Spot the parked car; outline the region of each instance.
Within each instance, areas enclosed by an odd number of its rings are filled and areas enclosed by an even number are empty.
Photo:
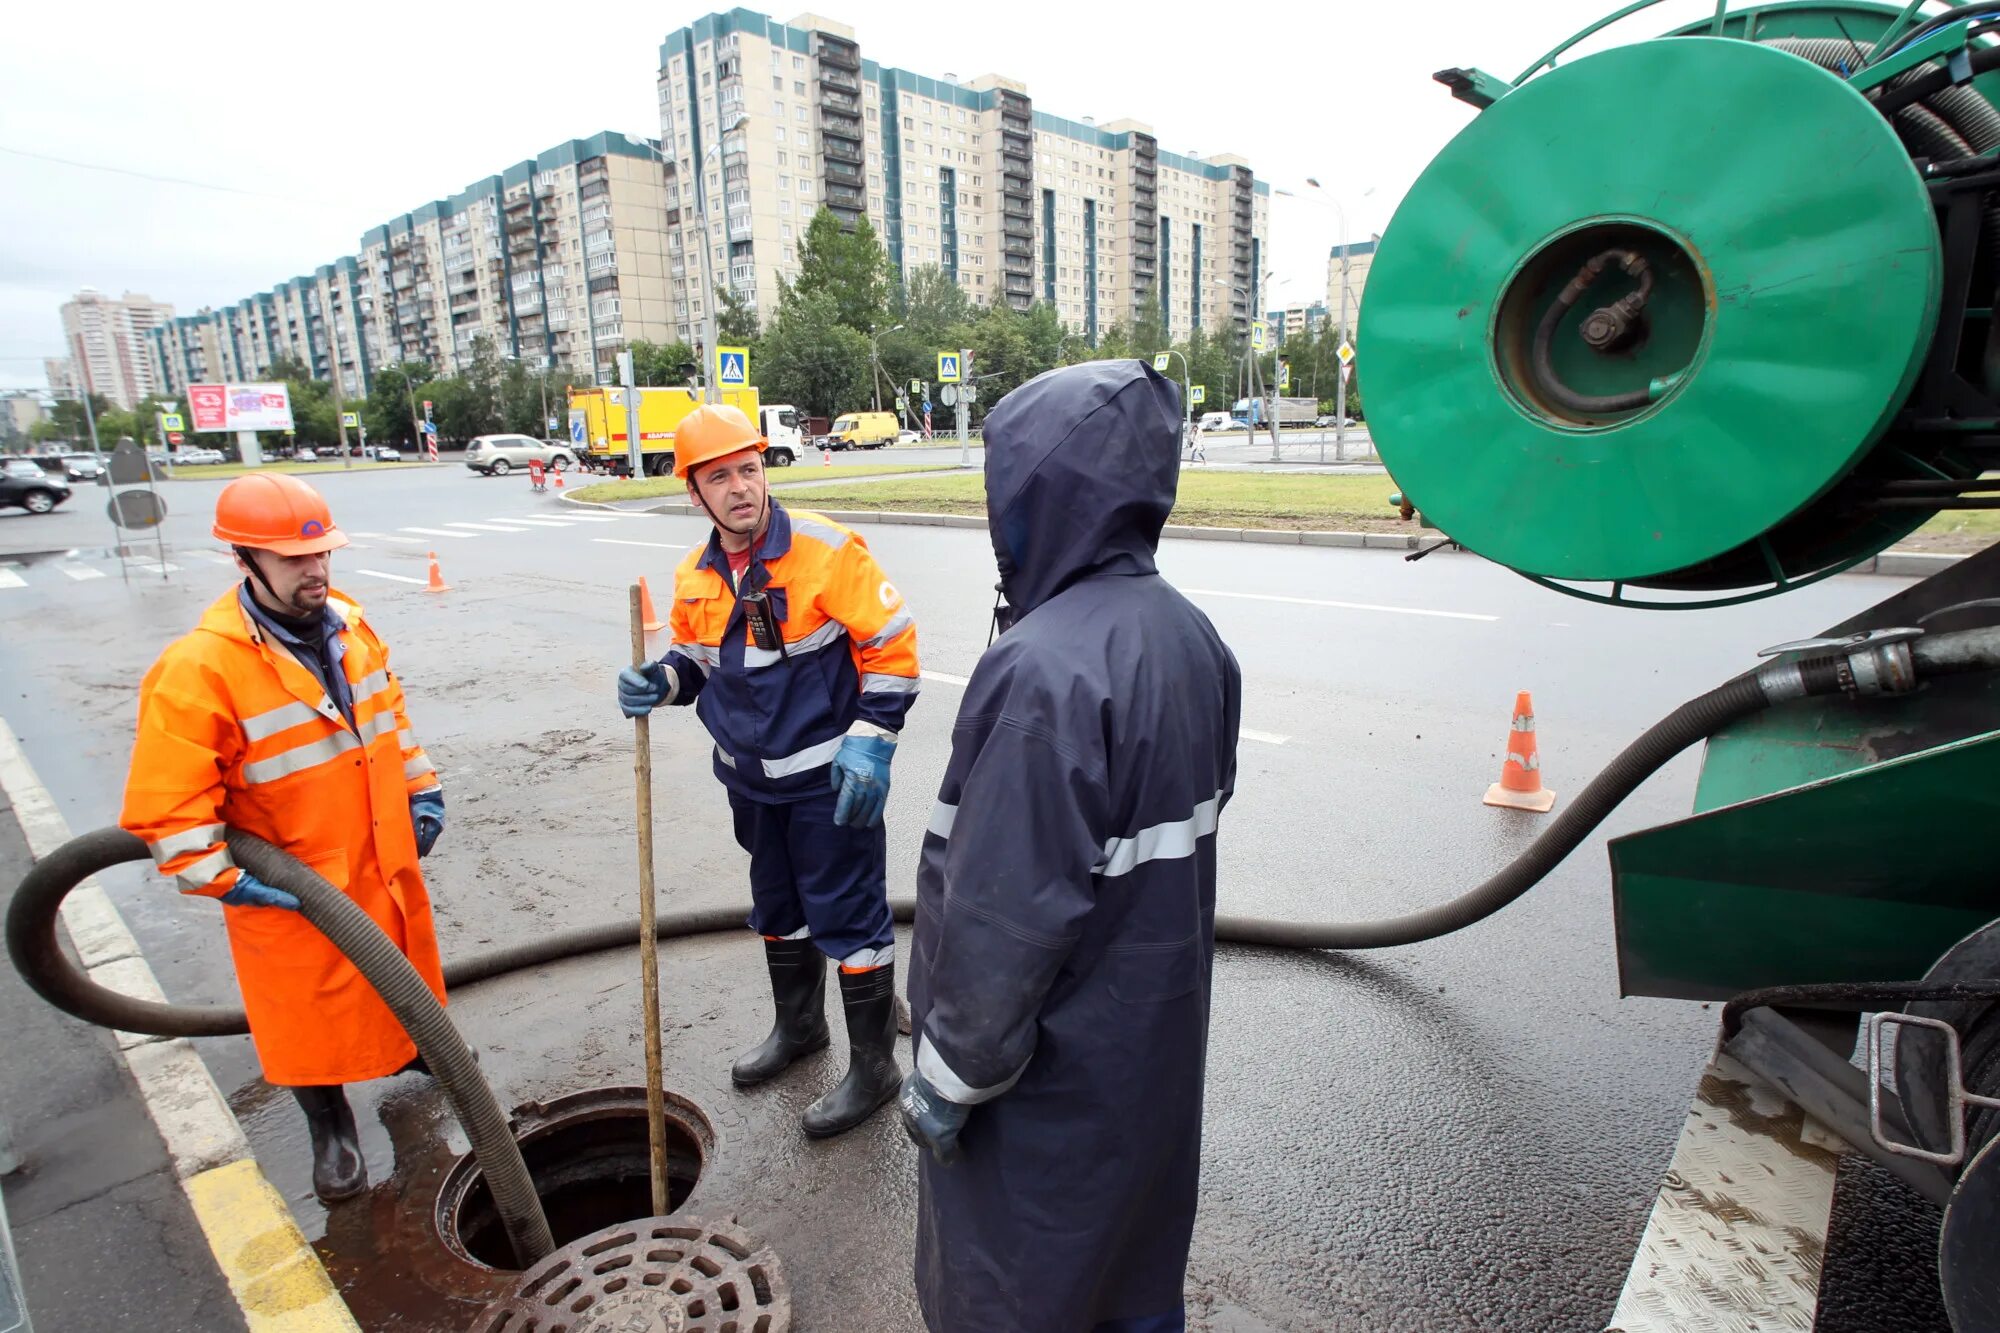
[[[368,447],[368,456],[378,462],[404,462],[404,456],[399,450],[391,446],[379,445]]]
[[[0,507],[20,507],[33,514],[46,514],[71,497],[70,483],[63,477],[50,474],[32,460],[17,457],[0,464]]]
[[[1352,427],[1357,424],[1355,418],[1349,417],[1343,419],[1333,414],[1326,414],[1318,417],[1315,421],[1315,426],[1322,428],[1332,428],[1338,426]]]
[[[913,430],[902,430],[898,435],[896,443],[900,445],[907,445],[920,443],[922,439],[921,433]]]
[[[201,447],[202,448],[182,449],[173,455],[171,460],[178,464],[207,465],[221,464],[226,461],[224,453],[217,449]]]
[[[298,447],[293,454],[294,461],[317,461],[318,457],[317,451],[310,447]]]
[[[1199,428],[1205,432],[1231,429],[1235,424],[1229,414],[1223,411],[1214,411],[1204,413],[1199,420]]]
[[[501,476],[516,468],[525,468],[531,462],[539,462],[552,469],[563,470],[575,465],[576,457],[569,444],[537,439],[523,435],[503,434],[476,437],[466,445],[465,464],[469,469],[493,476]]]
[[[105,473],[101,455],[83,453],[79,454],[51,454],[41,456],[33,460],[47,472],[61,476],[72,482],[94,482]]]

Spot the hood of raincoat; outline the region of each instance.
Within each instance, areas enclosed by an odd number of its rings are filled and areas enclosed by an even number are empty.
[[[1045,372],[1004,397],[985,421],[985,485],[990,529],[1006,598],[1018,617],[1026,614],[1087,574],[1134,574],[1154,573],[1157,542],[1177,494],[1180,408],[1179,388],[1141,361],[1097,361]]]

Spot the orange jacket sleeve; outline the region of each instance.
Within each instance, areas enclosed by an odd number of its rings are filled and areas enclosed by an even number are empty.
[[[867,549],[865,542],[857,533],[833,553],[832,565],[821,594],[821,611],[846,628],[853,643],[860,680],[862,722],[898,734],[921,685],[915,623],[902,596]]]
[[[233,886],[237,872],[223,839],[223,773],[242,749],[241,733],[228,709],[226,698],[201,665],[170,651],[148,673],[141,684],[138,727],[119,825],[145,841],[160,872],[173,877],[183,893],[218,897]]]
[[[434,765],[414,735],[407,712],[406,697],[398,676],[390,669],[388,690],[397,725],[397,734],[403,761],[403,771],[407,792],[412,795],[440,786],[441,780]],[[386,670],[390,653],[385,644],[376,638],[375,644]]]

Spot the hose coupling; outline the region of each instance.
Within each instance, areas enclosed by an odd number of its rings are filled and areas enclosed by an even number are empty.
[[[1799,654],[1790,661],[1765,666],[1757,673],[1772,701],[1841,692],[1852,698],[1908,693],[1916,688],[1918,680],[1911,644],[1926,632],[1917,626],[1868,630],[1847,636],[1804,639],[1768,647],[1758,652],[1760,657]]]

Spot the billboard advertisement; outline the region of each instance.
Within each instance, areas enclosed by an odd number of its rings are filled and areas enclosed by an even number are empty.
[[[187,387],[192,429],[197,432],[284,431],[295,428],[286,384],[197,384]]]

